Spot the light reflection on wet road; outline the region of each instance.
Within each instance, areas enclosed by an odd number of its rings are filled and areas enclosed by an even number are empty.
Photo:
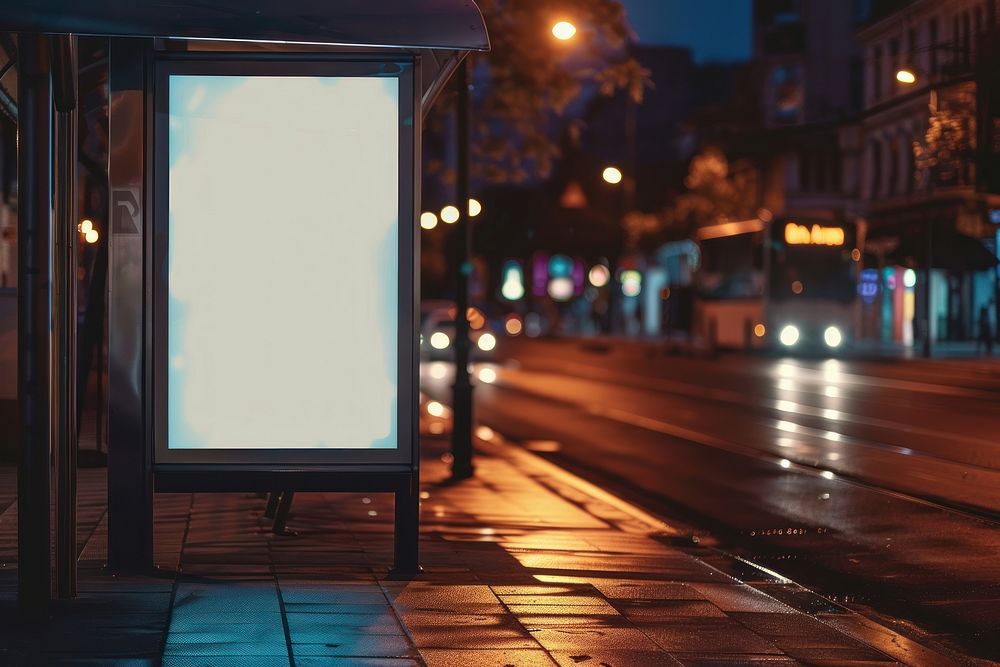
[[[1000,366],[958,362],[888,363],[727,357],[712,361],[649,354],[639,347],[612,350],[576,345],[526,341],[508,344],[497,364],[477,367],[476,407],[478,420],[652,511],[706,528],[724,544],[768,567],[834,597],[917,622],[956,646],[985,657],[996,654],[992,642],[1000,631],[1000,563],[996,558],[1000,505]],[[451,369],[441,364],[425,364],[422,373],[425,391],[449,402]]]

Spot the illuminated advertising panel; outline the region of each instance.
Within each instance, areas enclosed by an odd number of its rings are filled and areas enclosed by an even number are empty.
[[[276,63],[243,75],[219,63],[167,66],[159,81],[157,131],[162,160],[158,183],[158,273],[162,281],[157,301],[157,383],[160,395],[156,429],[157,462],[390,462],[410,460],[409,441],[412,315],[412,181],[405,185],[412,168],[412,135],[412,82],[398,65],[351,63],[323,67]]]

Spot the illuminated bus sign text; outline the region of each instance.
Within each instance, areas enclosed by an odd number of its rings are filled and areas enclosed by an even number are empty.
[[[837,227],[827,227],[815,224],[810,227],[795,223],[788,223],[785,228],[785,242],[790,245],[813,245],[840,246],[844,244],[845,236],[844,229]]]

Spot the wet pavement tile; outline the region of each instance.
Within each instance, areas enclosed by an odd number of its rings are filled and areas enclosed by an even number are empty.
[[[278,622],[269,624],[259,622],[244,624],[228,624],[222,623],[200,625],[197,629],[178,631],[172,626],[168,635],[166,645],[169,648],[177,644],[234,643],[285,644],[285,633],[279,617]]]
[[[309,656],[295,655],[295,667],[421,667],[421,663],[415,659],[407,658],[380,658],[366,657],[362,658],[329,656]]]
[[[311,614],[289,613],[286,616],[289,631],[292,641],[298,643],[319,643],[323,641],[322,635],[350,632],[355,633],[384,634],[404,634],[403,628],[391,612],[380,614]]]
[[[572,650],[590,647],[653,651],[657,651],[661,649],[643,630],[632,627],[581,627],[573,626],[552,626],[531,629],[531,635],[545,648],[551,650]]]
[[[376,658],[368,657],[362,658],[327,656],[306,656],[296,655],[295,660],[295,667],[421,667],[421,663],[415,659],[407,658]]]
[[[693,652],[702,651],[707,648],[718,654],[781,654],[782,652],[775,644],[759,636],[730,618],[679,618],[665,619],[650,623],[637,623],[636,625],[663,649],[672,652]]]
[[[691,586],[681,583],[651,582],[612,582],[597,582],[593,585],[607,598],[632,600],[636,599],[679,600],[706,600],[703,594]]]
[[[357,614],[381,614],[391,609],[384,599],[382,603],[364,604],[329,602],[283,602],[286,612],[304,613]]]
[[[785,650],[789,656],[809,665],[846,665],[856,666],[860,664],[894,665],[899,663],[878,651],[864,647],[856,648],[789,648]]]
[[[530,631],[534,629],[554,626],[565,627],[594,628],[614,628],[633,627],[629,620],[621,615],[599,614],[591,615],[581,614],[577,615],[555,614],[530,614],[526,615],[520,615],[516,618],[524,627]]]
[[[222,642],[174,643],[168,642],[164,649],[164,656],[207,656],[220,657],[233,656],[242,657],[248,662],[258,657],[265,656],[287,657],[287,646],[283,638],[279,643],[247,642]]]
[[[557,667],[557,663],[552,660],[546,651],[540,649],[532,650],[463,650],[441,649],[426,649],[421,651],[421,655],[428,667],[509,667],[513,664],[517,667]]]
[[[328,637],[323,642],[313,643],[292,643],[292,650],[297,662],[298,656],[321,656],[403,658],[416,656],[416,652],[409,642],[406,637],[397,635],[380,635],[345,633]]]
[[[811,648],[864,648],[863,644],[814,618],[805,614],[761,613],[733,612],[730,617],[760,635],[769,638],[782,648],[794,647]]]
[[[734,655],[720,655],[712,653],[674,653],[672,657],[685,667],[786,667],[799,666],[801,663],[787,656],[762,654]]]
[[[727,612],[758,612],[781,613],[794,613],[794,610],[782,602],[749,586],[738,584],[713,584],[695,583],[693,587],[721,610]]]
[[[537,648],[538,644],[526,630],[518,623],[512,621],[501,626],[476,626],[474,631],[470,631],[468,626],[416,625],[408,625],[410,636],[418,648],[451,648],[474,649],[486,648],[497,649],[526,649]]]
[[[686,617],[723,617],[727,615],[713,604],[703,600],[616,600],[616,606],[622,614],[630,619],[638,621],[652,622],[663,618]]]
[[[246,656],[193,655],[168,655],[163,657],[162,667],[244,667],[251,663],[254,667],[289,667],[290,663],[287,653],[283,656],[253,656],[252,661]]]
[[[617,609],[606,603],[605,604],[588,606],[572,605],[535,604],[529,605],[508,605],[509,612],[520,615],[541,615],[548,614],[589,616],[602,615],[620,615]]]
[[[552,658],[562,667],[666,667],[677,666],[681,664],[667,653],[662,651],[648,651],[617,649],[589,649],[585,651],[551,651]]]
[[[403,620],[409,625],[435,625],[458,626],[494,626],[505,625],[515,618],[510,614],[463,614],[448,612],[420,612],[407,612],[402,615]]]
[[[554,594],[544,594],[516,595],[500,595],[500,600],[508,606],[523,605],[577,606],[604,606],[611,608],[604,598],[598,594],[586,595]]]

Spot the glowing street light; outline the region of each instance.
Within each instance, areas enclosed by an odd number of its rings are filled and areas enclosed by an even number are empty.
[[[610,166],[605,168],[602,175],[604,180],[609,184],[616,185],[622,182],[623,178],[623,174],[617,167]]]
[[[81,233],[86,234],[90,232],[94,227],[93,223],[90,219],[85,219],[78,225],[78,229]]]
[[[91,228],[90,230],[86,232],[84,237],[87,243],[93,244],[97,242],[99,238],[99,235],[96,229]]]
[[[481,214],[483,208],[481,203],[477,200],[473,198],[470,198],[468,204],[468,212],[470,217],[475,217]]]
[[[432,212],[425,212],[421,214],[420,220],[420,224],[423,229],[428,230],[434,229],[438,223],[438,217]]]
[[[457,222],[460,216],[458,208],[452,205],[447,205],[441,211],[440,216],[441,220],[447,224],[453,224]]]
[[[567,21],[559,21],[552,26],[552,33],[555,38],[561,41],[567,41],[573,38],[577,32],[575,25]]]
[[[911,70],[907,68],[901,68],[896,72],[895,77],[898,82],[903,84],[910,85],[915,84],[917,80],[916,74]]]

